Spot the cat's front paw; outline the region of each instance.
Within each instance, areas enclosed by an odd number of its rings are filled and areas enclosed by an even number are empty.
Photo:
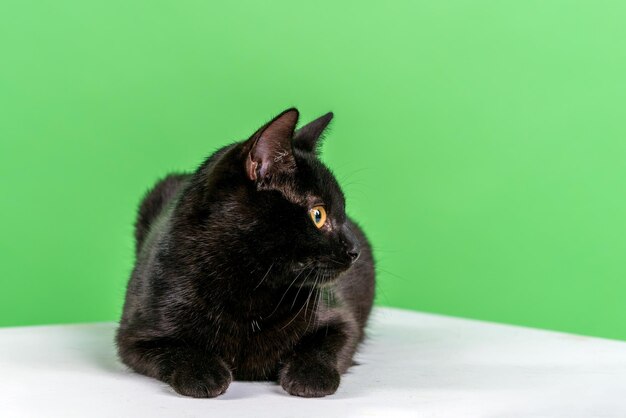
[[[310,361],[293,359],[281,370],[279,381],[284,390],[293,395],[303,397],[322,397],[335,393],[340,383],[340,374],[334,366],[318,361]]]
[[[192,365],[178,368],[173,373],[169,381],[170,384],[175,391],[182,395],[198,398],[216,397],[224,393],[227,389],[232,380],[232,373],[222,361],[217,360],[209,363],[205,363],[197,365]]]

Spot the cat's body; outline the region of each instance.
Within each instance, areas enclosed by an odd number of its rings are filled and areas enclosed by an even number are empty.
[[[297,111],[288,110],[260,129],[251,139],[224,147],[213,155],[193,174],[174,174],[157,183],[142,202],[136,224],[136,263],[128,287],[126,301],[117,339],[120,356],[125,363],[136,371],[169,383],[180,393],[197,397],[216,396],[225,391],[231,380],[278,380],[289,393],[301,396],[323,396],[334,392],[339,384],[339,375],[349,368],[358,344],[362,340],[374,293],[374,271],[371,249],[363,233],[345,214],[341,192],[330,173],[315,156],[315,142],[330,120],[321,118],[294,134]],[[329,219],[321,226],[306,217],[310,210],[321,206]]]

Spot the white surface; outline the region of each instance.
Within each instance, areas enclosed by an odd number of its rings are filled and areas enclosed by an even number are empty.
[[[354,367],[343,378],[339,391],[334,396],[318,399],[305,399],[288,396],[278,385],[271,383],[234,382],[223,396],[213,399],[192,399],[179,396],[164,384],[128,371],[117,361],[113,341],[115,325],[111,323],[83,325],[26,327],[0,329],[0,417],[273,417],[392,417],[577,417],[626,417],[626,343],[389,309],[378,309],[372,317],[369,340],[356,358],[362,364]]]

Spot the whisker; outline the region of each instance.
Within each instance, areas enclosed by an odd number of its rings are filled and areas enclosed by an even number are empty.
[[[304,332],[304,333],[308,332],[309,326],[310,326],[315,314],[315,309],[313,309],[310,314],[308,319],[307,320],[307,326]],[[316,277],[314,285],[310,294],[309,293],[309,297],[312,295],[313,291],[318,290],[317,287],[318,281],[320,277],[321,277],[319,272],[316,272]],[[307,310],[309,301],[307,298]]]
[[[301,275],[302,271],[298,273],[294,279],[287,288],[280,299],[278,303],[274,309],[268,316],[262,319],[266,319],[270,317],[275,313],[285,297],[289,290],[299,277]]]
[[[296,302],[298,296],[303,286],[300,286],[295,296],[290,309],[294,309],[293,308]],[[313,269],[310,269],[308,274],[307,275],[303,280],[305,283],[308,278]]]
[[[317,298],[314,310],[314,312],[318,313],[317,312],[319,308],[320,302],[323,295],[323,290],[318,292]],[[315,329],[318,325],[318,319],[319,319],[318,315],[315,315],[314,319],[313,317],[314,323],[314,327]]]
[[[334,259],[329,257],[328,260],[337,264],[342,265],[345,263],[342,263]]]
[[[272,263],[261,280],[256,286],[253,290],[253,291],[257,289],[263,282],[267,277],[273,266],[275,262],[272,262]]]
[[[378,266],[376,266],[376,270],[382,272],[383,272],[393,277],[401,280],[408,281],[406,277],[401,276],[391,272],[391,271],[384,269]]]
[[[317,273],[316,275],[316,279],[314,284],[311,288],[311,290],[307,298],[305,310],[305,320],[307,320],[307,327],[305,330],[305,334],[308,329],[308,321],[306,317],[306,315],[308,311],[308,306],[312,295],[315,291],[316,290],[317,278]]]
[[[280,328],[281,330],[285,328],[293,322],[300,313],[305,306],[305,304],[303,304],[298,311],[287,324]],[[309,297],[308,295],[307,300],[306,306],[308,306],[308,301],[312,293],[314,292],[315,288],[314,286],[309,293]]]

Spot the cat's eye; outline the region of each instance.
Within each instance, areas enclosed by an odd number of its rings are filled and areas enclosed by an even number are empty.
[[[322,206],[315,206],[309,210],[309,215],[311,219],[315,225],[318,229],[322,227],[325,223],[327,218],[327,215],[324,207]]]

